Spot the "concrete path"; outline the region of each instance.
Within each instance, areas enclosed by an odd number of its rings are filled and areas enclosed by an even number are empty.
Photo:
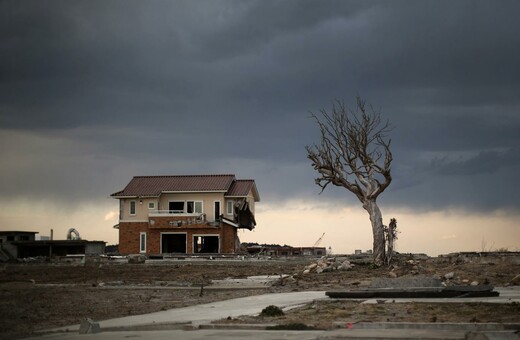
[[[107,320],[98,322],[102,331],[108,329],[112,331],[93,334],[78,334],[79,325],[60,328],[61,333],[53,333],[34,339],[59,339],[63,340],[88,339],[105,339],[110,336],[111,340],[126,339],[133,337],[148,339],[201,339],[209,337],[216,339],[243,338],[268,339],[330,339],[353,338],[390,339],[394,338],[407,339],[465,339],[470,329],[418,329],[414,327],[408,327],[396,329],[342,329],[327,331],[269,331],[254,329],[223,329],[201,329],[193,330],[193,327],[223,318],[257,314],[268,305],[276,305],[285,309],[289,309],[319,299],[329,299],[323,291],[300,292],[267,294],[229,300],[147,314]],[[493,303],[503,303],[520,302],[520,287],[513,288],[496,288],[500,293],[501,297],[461,299],[446,298],[442,299],[391,299],[397,302],[421,301],[436,302],[464,302],[477,301]],[[479,333],[479,339],[520,339],[513,331],[489,333],[486,337],[484,333]],[[182,329],[182,323],[191,323],[191,330]],[[136,328],[150,326],[150,330],[136,330]],[[175,324],[179,324],[179,329],[175,329]],[[165,329],[160,327],[166,325]]]
[[[325,294],[325,291],[307,291],[305,292],[278,293],[259,295],[222,301],[217,302],[167,310],[148,314],[131,316],[107,320],[98,322],[101,328],[110,328],[156,324],[169,323],[182,323],[191,322],[194,326],[220,319],[229,317],[237,317],[243,315],[252,315],[259,314],[262,309],[270,305],[275,305],[286,310],[312,301],[318,299],[328,299]],[[80,326],[78,325],[59,328],[63,330],[78,331]]]

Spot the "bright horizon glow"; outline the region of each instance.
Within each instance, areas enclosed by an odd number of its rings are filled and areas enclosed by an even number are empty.
[[[349,254],[358,249],[365,251],[372,248],[372,233],[368,214],[359,206],[327,205],[323,202],[315,203],[293,200],[276,205],[258,202],[255,215],[258,225],[253,231],[239,230],[240,241],[295,246],[313,246],[320,236],[325,233],[320,246],[332,249],[333,254]],[[477,214],[454,210],[416,213],[404,210],[391,214],[382,207],[385,225],[393,217],[397,219],[399,232],[395,250],[404,253],[425,253],[431,256],[461,251],[489,251],[503,248],[512,251],[520,251],[520,228],[518,228],[518,216],[499,212],[488,214]],[[109,244],[118,244],[118,230],[112,227],[118,223],[117,200],[108,199],[101,204],[92,204],[69,210],[49,204],[17,201],[4,203],[4,210],[1,217],[1,230],[36,231],[42,236],[48,236],[53,228],[54,239],[65,239],[67,230],[72,227],[77,229],[83,239],[105,241]],[[26,218],[29,211],[31,219]]]

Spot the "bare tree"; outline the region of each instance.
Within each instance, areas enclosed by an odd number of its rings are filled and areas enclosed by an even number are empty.
[[[384,226],[384,230],[386,243],[386,263],[389,265],[394,254],[394,251],[395,241],[397,238],[397,222],[395,218],[391,218],[390,222],[388,226]]]
[[[319,177],[314,181],[322,188],[321,193],[330,184],[343,187],[355,194],[369,215],[372,226],[373,238],[373,263],[381,266],[385,261],[385,238],[381,212],[376,202],[377,197],[388,187],[392,179],[390,171],[392,156],[390,149],[391,140],[387,138],[390,123],[381,121],[380,113],[375,111],[371,106],[368,111],[364,100],[357,96],[356,101],[356,110],[351,110],[339,101],[333,107],[331,113],[321,109],[321,115],[311,114],[320,128],[321,136],[321,143],[306,147],[308,158],[312,161],[314,169],[319,173]]]

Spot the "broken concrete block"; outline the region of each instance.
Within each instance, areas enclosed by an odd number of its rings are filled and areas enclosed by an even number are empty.
[[[101,332],[101,327],[100,329],[99,323],[93,321],[93,320],[89,318],[84,318],[81,322],[79,330],[79,334],[84,334],[97,333]]]
[[[310,264],[308,267],[307,265],[307,269],[311,270],[317,267],[319,265],[315,263]]]
[[[146,259],[146,256],[142,254],[130,254],[132,255],[128,255],[128,263],[131,264],[141,264],[145,263]]]
[[[424,275],[418,275],[416,276],[403,276],[396,278],[374,278],[369,286],[372,288],[408,288],[415,287],[413,288],[422,287],[441,287],[441,282],[433,277],[429,277]]]

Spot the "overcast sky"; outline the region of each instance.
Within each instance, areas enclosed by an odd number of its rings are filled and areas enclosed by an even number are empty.
[[[362,96],[392,123],[393,183],[379,198],[385,221],[397,210],[424,214],[447,211],[481,215],[501,214],[501,221],[518,235],[520,200],[520,30],[518,1],[163,1],[0,1],[0,203],[0,230],[35,229],[46,235],[49,224],[80,225],[85,231],[91,227],[69,219],[83,209],[98,206],[100,216],[117,209],[117,202],[106,197],[123,188],[134,175],[230,173],[256,180],[265,211],[295,201],[329,207],[358,206],[354,196],[342,189],[330,189],[320,195],[314,181],[315,173],[306,157],[305,146],[318,141],[318,130],[308,114],[330,108],[336,99],[353,107],[356,95]],[[27,209],[38,206],[41,212],[40,219],[27,221]],[[45,218],[45,211],[59,212],[61,221]],[[111,229],[112,220],[102,218],[104,228]]]

